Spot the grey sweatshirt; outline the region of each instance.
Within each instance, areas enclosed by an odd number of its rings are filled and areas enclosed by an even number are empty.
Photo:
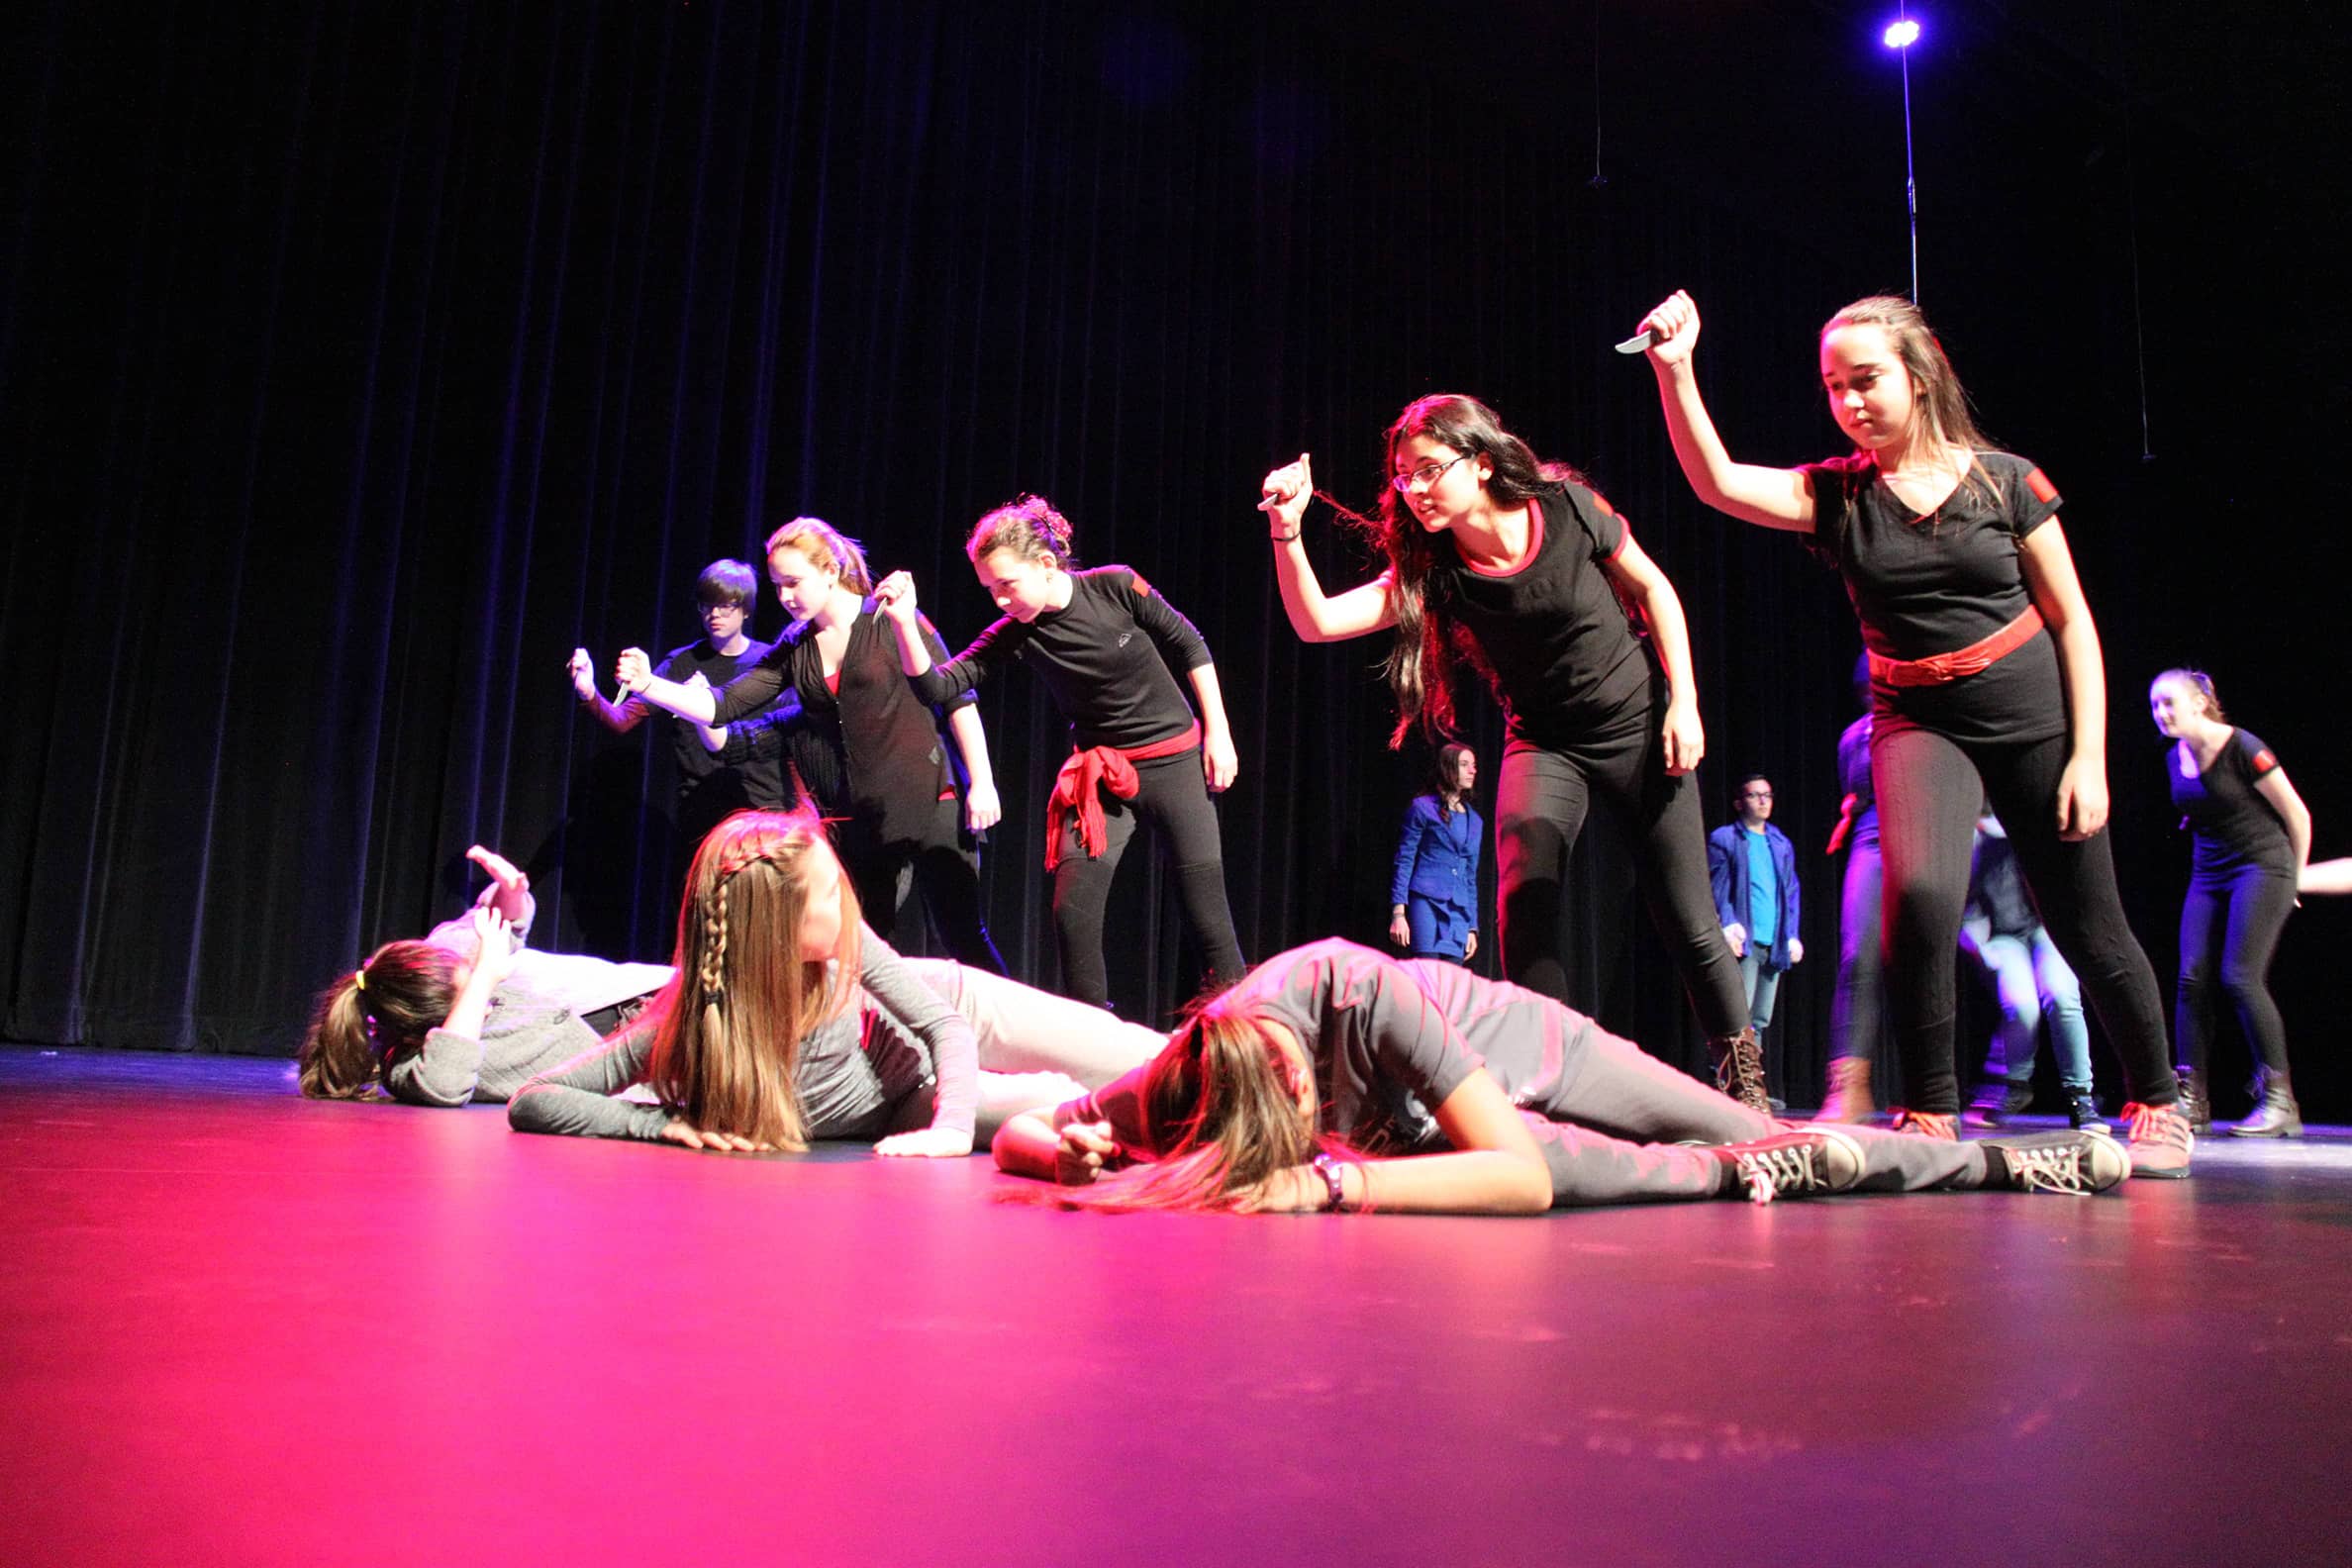
[[[822,1024],[802,1042],[794,1079],[811,1138],[867,1139],[927,1126],[973,1130],[978,1101],[978,1047],[972,1026],[921,981],[915,971],[871,930],[863,930],[859,977],[848,1009]],[[650,1072],[652,1020],[642,1017],[596,1047],[523,1085],[510,1102],[510,1124],[518,1130],[657,1140],[676,1112],[613,1098]]]
[[[439,1028],[429,1031],[421,1049],[389,1063],[383,1071],[384,1090],[396,1099],[419,1106],[457,1107],[472,1101],[503,1103],[529,1080],[594,1047],[599,1036],[582,1016],[659,991],[675,972],[668,965],[613,962],[586,955],[549,953],[525,949],[510,974],[494,991],[479,1039]],[[425,939],[472,958],[475,946],[469,916],[438,926]],[[528,900],[524,920],[514,929],[520,944],[537,910]]]

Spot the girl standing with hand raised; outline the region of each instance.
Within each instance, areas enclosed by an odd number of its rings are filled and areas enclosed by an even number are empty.
[[[1686,626],[1677,594],[1611,506],[1566,465],[1543,462],[1481,402],[1463,395],[1431,395],[1409,405],[1387,431],[1388,480],[1378,521],[1360,520],[1389,558],[1374,580],[1326,597],[1301,540],[1303,512],[1315,492],[1309,455],[1266,476],[1262,486],[1283,605],[1298,636],[1318,643],[1395,630],[1386,671],[1399,708],[1392,748],[1417,728],[1439,739],[1454,733],[1453,666],[1465,658],[1487,675],[1505,710],[1509,735],[1496,797],[1498,931],[1507,977],[1556,1000],[1567,992],[1559,934],[1568,859],[1596,795],[1624,822],[1650,911],[1710,1038],[1720,1085],[1758,1113],[1768,1108],[1761,1060],[1736,963],[1720,932],[1710,888],[1704,819],[1690,775],[1705,753]]]
[[[1821,330],[1818,367],[1832,416],[1855,447],[1848,455],[1788,470],[1731,460],[1702,401],[1691,360],[1701,328],[1696,304],[1679,291],[1644,318],[1668,430],[1684,474],[1704,503],[1749,523],[1808,535],[1840,571],[1862,627],[1873,683],[1871,762],[1881,830],[1887,988],[1907,1084],[1897,1125],[1936,1137],[1957,1136],[1954,961],[1978,806],[1986,797],[2005,824],[2044,920],[2124,1062],[2134,1173],[2186,1177],[2194,1140],[2166,1055],[2161,999],[2150,964],[2124,920],[2107,834],[2106,693],[2100,642],[2057,518],[2059,494],[2038,467],[1991,446],[1974,425],[1961,384],[1916,306],[1894,296],[1867,297],[1838,311]]]
[[[1025,496],[980,518],[965,549],[982,587],[1005,614],[953,659],[940,663],[920,634],[916,584],[903,570],[883,579],[875,595],[897,630],[902,668],[918,697],[929,703],[981,683],[1020,661],[1036,673],[1071,726],[1073,753],[1063,765],[1048,804],[1045,865],[1054,875],[1054,912],[1064,991],[1082,1001],[1107,1007],[1110,992],[1103,950],[1103,919],[1114,874],[1139,820],[1151,824],[1169,856],[1188,930],[1205,953],[1213,983],[1230,984],[1244,967],[1224,885],[1220,830],[1209,792],[1229,788],[1238,770],[1211,650],[1195,628],[1130,567],[1073,568],[1070,523],[1041,497]],[[1198,719],[1177,684],[1173,671],[1181,671],[1194,690]]]

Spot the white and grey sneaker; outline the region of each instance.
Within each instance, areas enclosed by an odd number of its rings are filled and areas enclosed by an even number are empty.
[[[2114,1187],[2131,1174],[2131,1158],[2123,1145],[2112,1137],[2089,1131],[2054,1131],[1981,1140],[1988,1151],[1999,1151],[2008,1179],[1989,1183],[2020,1191],[2087,1196]]]

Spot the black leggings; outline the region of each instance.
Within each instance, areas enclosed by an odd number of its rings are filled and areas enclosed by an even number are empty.
[[[2183,1067],[2207,1068],[2211,1029],[2210,992],[2217,958],[2219,986],[2234,1005],[2243,1031],[2267,1071],[2284,1074],[2289,1066],[2283,1019],[2267,987],[2267,974],[2297,894],[2294,875],[2254,865],[2226,872],[2194,874],[2183,908],[2180,932],[2180,965],[2175,1015],[2177,1056]]]
[[[1598,746],[1575,758],[1515,738],[1504,752],[1497,801],[1498,936],[1504,974],[1510,981],[1565,1002],[1566,970],[1557,944],[1568,861],[1595,794],[1616,809],[1625,825],[1653,924],[1667,946],[1705,1030],[1712,1038],[1737,1034],[1748,1026],[1748,1009],[1740,972],[1718,924],[1710,883],[1704,823],[1692,775],[1669,776],[1665,769],[1656,717],[1615,745]]]
[[[1971,865],[1974,822],[1986,797],[2006,828],[2021,873],[2052,938],[2081,979],[2085,996],[2120,1058],[2129,1099],[2152,1106],[2172,1104],[2180,1093],[2166,1055],[2162,998],[2151,967],[2123,915],[2107,832],[2077,842],[2060,838],[2054,802],[2071,745],[2066,736],[2021,744],[1963,743],[1932,731],[1890,727],[1884,717],[1874,729],[1871,756],[1881,831],[1885,973],[1894,1032],[1904,1068],[1906,1108],[1921,1113],[1952,1114],[1960,1108],[1954,1056],[1954,957]]]
[[[1108,1007],[1110,998],[1103,939],[1104,917],[1115,873],[1139,820],[1152,825],[1174,877],[1187,929],[1207,956],[1210,983],[1222,987],[1240,980],[1245,970],[1224,884],[1220,828],[1204,777],[1201,750],[1195,748],[1135,765],[1139,789],[1133,800],[1122,800],[1098,788],[1106,825],[1106,846],[1101,857],[1089,857],[1079,837],[1077,812],[1067,817],[1055,874],[1053,902],[1064,993],[1083,1002]]]
[[[961,803],[952,797],[937,802],[923,837],[878,842],[855,820],[843,825],[836,847],[855,889],[868,927],[887,942],[896,942],[896,913],[906,877],[910,874],[940,939],[956,962],[1002,975],[1010,974],[986,928],[981,907],[977,853],[965,847],[960,836]]]

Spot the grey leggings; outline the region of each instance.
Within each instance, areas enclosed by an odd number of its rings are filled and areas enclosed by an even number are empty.
[[[1721,1159],[1708,1148],[1677,1146],[1683,1138],[1716,1144],[1748,1141],[1786,1130],[1786,1125],[1760,1115],[1595,1026],[1570,1031],[1564,1097],[1570,1122],[1522,1111],[1552,1176],[1555,1207],[1703,1199],[1721,1193],[1727,1176]],[[1841,1126],[1865,1149],[1864,1177],[1855,1190],[1896,1192],[1982,1187],[1988,1163],[1982,1144]]]

